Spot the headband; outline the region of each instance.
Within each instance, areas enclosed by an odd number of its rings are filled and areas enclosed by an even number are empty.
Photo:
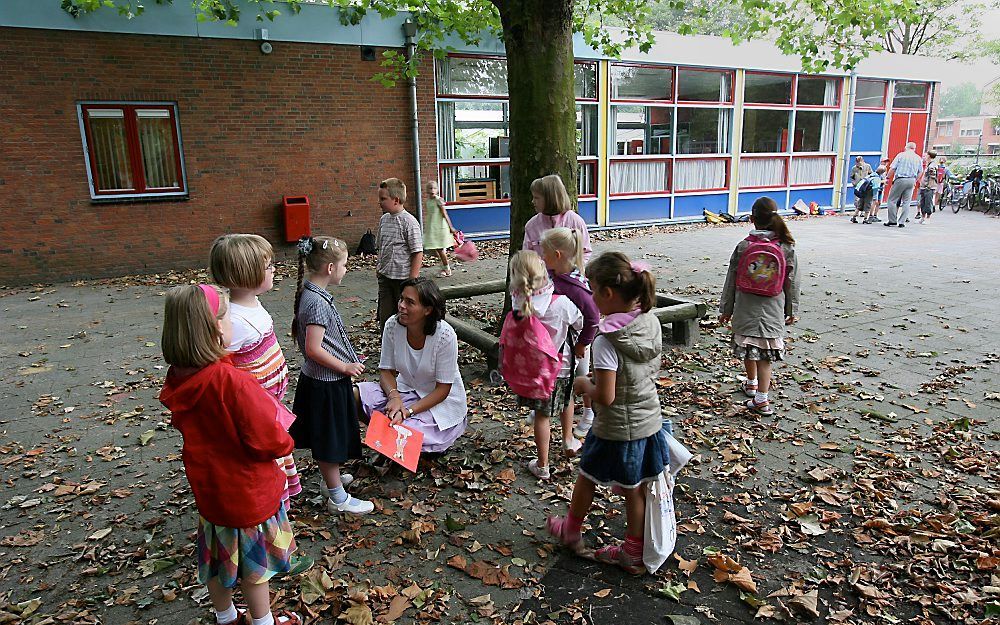
[[[198,286],[204,294],[208,304],[208,308],[213,317],[218,316],[220,305],[220,300],[218,292],[214,287],[204,284],[199,284]]]

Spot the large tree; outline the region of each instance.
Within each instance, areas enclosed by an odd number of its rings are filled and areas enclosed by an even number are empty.
[[[973,82],[966,82],[950,87],[943,91],[940,102],[940,116],[945,117],[965,117],[979,115],[983,93]]]
[[[533,214],[529,184],[535,177],[553,172],[561,175],[569,192],[575,196],[577,173],[573,68],[573,33],[580,32],[589,45],[610,56],[617,56],[628,47],[646,51],[653,42],[650,4],[645,0],[363,0],[327,0],[323,1],[340,12],[345,23],[356,23],[370,10],[387,17],[406,10],[419,25],[419,49],[441,53],[444,39],[453,35],[474,46],[487,36],[501,36],[506,49],[510,111],[511,204],[510,252],[520,249],[524,225]],[[806,70],[821,70],[830,67],[851,67],[876,48],[894,20],[912,6],[913,0],[885,0],[875,3],[816,0],[732,0],[731,5],[739,7],[744,18],[726,33],[735,41],[766,34],[786,53],[799,55]],[[242,7],[250,7],[258,20],[276,19],[280,7],[299,12],[301,0],[191,0],[200,18],[238,23]],[[143,12],[142,0],[62,0],[62,7],[73,15],[106,7],[115,9],[128,18]],[[415,71],[418,60],[390,54],[382,80]],[[683,1],[673,0],[674,8],[683,7]],[[154,0],[160,5],[173,0]]]

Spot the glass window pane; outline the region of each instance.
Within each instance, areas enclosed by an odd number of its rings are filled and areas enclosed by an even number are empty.
[[[728,71],[711,71],[688,69],[678,69],[678,89],[677,100],[684,101],[722,102],[728,103],[732,101],[731,92],[731,80],[732,74]]]
[[[99,109],[87,111],[89,125],[91,146],[94,162],[92,163],[95,187],[100,191],[125,191],[134,189],[125,132],[124,113],[119,109]]]
[[[793,158],[791,167],[790,178],[790,184],[796,185],[817,184],[827,184],[832,182],[832,172],[833,160],[825,158]]]
[[[895,86],[895,94],[893,102],[893,108],[925,109],[927,104],[927,86],[925,83],[907,82],[897,82]]]
[[[670,163],[662,161],[629,160],[627,161],[611,161],[609,172],[609,189],[611,194],[619,194],[665,192],[669,192],[669,177]]]
[[[481,102],[438,102],[438,147],[440,159],[466,159],[509,157],[506,148],[509,135],[509,110],[506,102],[479,101]]]
[[[672,100],[673,84],[673,70],[669,68],[660,68],[619,65],[611,65],[611,99],[620,99],[649,100]]]
[[[837,111],[804,111],[800,110],[795,112],[795,123],[793,151],[802,152],[831,152],[835,150],[838,115]]]
[[[778,152],[786,152],[788,144],[787,140],[790,112],[785,110],[774,110],[746,109],[744,115],[742,146],[742,152],[747,153]]]
[[[592,105],[576,105],[576,124],[577,154],[583,156],[596,156],[598,145],[598,109],[596,104]]]
[[[615,130],[615,155],[665,154],[671,153],[672,129],[671,118],[673,109],[666,107],[624,106],[611,106],[611,122]]]
[[[446,202],[488,202],[510,198],[510,183],[509,164],[483,164],[481,165],[446,165],[441,168],[440,193]]]
[[[726,188],[726,159],[718,159],[704,160],[698,159],[678,159],[675,163],[675,170],[674,191],[686,191]]]
[[[839,79],[800,76],[798,80],[796,105],[817,105],[834,106],[838,104],[838,95]]]
[[[574,90],[576,98],[580,98],[597,99],[597,68],[596,64],[590,63],[574,63]]]
[[[677,154],[697,154],[724,153],[729,151],[729,143],[731,116],[731,109],[701,108],[677,108]]]
[[[756,187],[770,187],[785,186],[786,165],[787,159],[782,157],[776,158],[744,158],[740,160],[739,169],[739,188]]]
[[[448,57],[436,63],[437,72],[438,90],[439,94],[468,95],[483,95],[506,96],[508,91],[505,59],[498,58],[480,58]]]
[[[140,110],[137,121],[140,145],[143,161],[146,188],[177,188],[181,186],[177,176],[173,126],[168,111],[146,111]],[[165,117],[156,113],[166,113]]]
[[[858,79],[856,86],[855,107],[884,108],[885,102],[886,81],[880,80],[876,80]]]
[[[791,95],[792,75],[758,74],[747,72],[745,77],[744,98],[746,103],[769,104],[791,104]]]
[[[597,163],[592,161],[579,163],[578,170],[578,196],[589,195],[596,195],[597,191]]]

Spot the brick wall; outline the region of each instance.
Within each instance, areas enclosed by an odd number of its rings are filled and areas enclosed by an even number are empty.
[[[376,197],[378,180],[398,175],[415,194],[408,89],[402,82],[390,90],[369,80],[379,63],[362,60],[359,47],[276,42],[270,56],[261,55],[256,42],[248,41],[0,28],[0,149],[0,284],[61,280],[204,266],[210,241],[223,232],[258,232],[274,243],[279,257],[291,256],[295,247],[284,242],[279,209],[282,194],[305,194],[312,200],[312,232],[340,236],[353,248],[365,230],[376,228],[379,212]],[[96,204],[90,198],[76,107],[79,100],[173,101],[178,106],[190,200]],[[437,178],[433,75],[429,59],[418,78],[422,178]]]

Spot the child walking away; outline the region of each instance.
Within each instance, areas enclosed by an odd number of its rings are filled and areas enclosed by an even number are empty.
[[[585,441],[578,474],[567,516],[548,518],[548,531],[562,543],[579,553],[583,551],[581,527],[593,501],[597,484],[614,488],[625,497],[626,525],[624,542],[599,548],[594,555],[600,560],[616,564],[632,574],[642,573],[646,504],[646,483],[658,482],[670,460],[668,436],[670,426],[662,421],[660,403],[655,384],[660,369],[662,345],[661,323],[649,312],[655,304],[655,279],[644,264],[632,262],[621,252],[606,252],[587,265],[586,274],[593,290],[593,299],[604,318],[600,325],[600,333],[592,345],[594,378],[577,377],[574,386],[575,392],[590,396],[596,413],[593,426]]]
[[[752,205],[751,218],[755,228],[748,237],[737,245],[731,257],[720,305],[720,324],[732,321],[734,357],[744,360],[747,380],[742,384],[742,391],[750,398],[746,403],[747,408],[759,414],[770,415],[774,413],[769,398],[773,362],[784,360],[784,344],[785,326],[795,322],[799,298],[798,269],[794,248],[794,240],[784,221],[778,213],[776,203],[770,197],[761,197]]]
[[[871,187],[871,200],[868,215],[864,221],[865,224],[878,223],[881,221],[877,216],[881,203],[881,199],[884,186],[886,169],[884,165],[880,165],[873,173],[868,176]]]
[[[541,238],[542,255],[556,294],[568,297],[583,315],[583,328],[576,340],[574,349],[577,365],[574,375],[580,376],[590,375],[590,346],[596,336],[600,314],[594,302],[588,281],[582,272],[583,264],[583,251],[581,235],[578,231],[563,227],[557,227],[546,231]],[[585,437],[593,422],[593,411],[589,397],[584,397],[584,408],[580,423],[572,429],[575,436]],[[574,407],[572,395],[566,409],[568,416],[562,420],[572,419]]]
[[[423,239],[425,252],[432,252],[438,256],[443,268],[439,273],[439,277],[451,277],[452,271],[446,249],[455,245],[454,235],[455,231],[445,208],[443,199],[438,195],[438,182],[430,181],[425,184],[426,195]]]
[[[586,223],[580,215],[571,209],[571,202],[562,180],[558,175],[553,174],[534,180],[531,184],[532,202],[537,214],[526,222],[522,249],[533,251],[540,255],[542,254],[541,240],[545,231],[557,227],[567,227],[578,232],[582,243],[584,263],[590,258],[592,251],[590,238]]]
[[[542,260],[536,253],[523,250],[512,256],[509,267],[513,309],[505,319],[500,338],[501,352],[501,372],[512,390],[519,396],[518,404],[534,410],[533,424],[537,458],[528,463],[528,470],[542,481],[549,479],[548,453],[551,433],[550,415],[559,414],[562,422],[563,444],[566,455],[575,455],[582,444],[572,435],[572,414],[565,411],[572,390],[573,354],[573,338],[583,327],[583,316],[569,298],[555,294]]]
[[[419,277],[423,256],[423,245],[420,226],[415,217],[405,210],[406,185],[397,178],[390,178],[380,183],[378,193],[379,204],[383,214],[380,219],[376,238],[378,251],[376,271],[378,290],[377,316],[380,332],[384,327],[385,323],[396,311],[404,280]]]
[[[232,326],[226,292],[212,285],[184,285],[169,290],[166,297],[161,344],[165,361],[170,365],[159,400],[172,412],[171,424],[183,434],[183,463],[199,514],[197,549],[199,581],[207,586],[218,624],[250,625],[248,615],[237,611],[232,600],[236,584],[240,585],[254,625],[300,624],[300,616],[286,612],[275,618],[270,609],[269,579],[276,574],[288,572],[295,544],[289,519],[281,501],[287,477],[275,461],[292,452],[293,442],[275,417],[283,407],[249,374],[230,365],[225,346],[231,342]]]
[[[230,234],[221,236],[213,243],[210,253],[210,270],[213,280],[218,284],[229,289],[231,318],[233,329],[231,342],[227,347],[234,366],[248,372],[280,402],[284,397],[288,383],[288,369],[286,361],[273,329],[273,319],[260,303],[258,296],[272,289],[274,276],[273,249],[263,237],[253,234]],[[291,455],[278,460],[288,479],[282,498],[282,503],[288,511],[290,497],[298,494],[302,491],[294,459]]]
[[[349,496],[345,488],[354,478],[339,470],[346,460],[362,458],[360,431],[355,409],[352,379],[366,370],[354,350],[332,296],[326,290],[329,285],[339,285],[345,275],[348,252],[344,242],[331,236],[305,237],[299,241],[299,270],[292,333],[304,358],[292,409],[297,418],[289,432],[294,439],[296,448],[309,448],[323,476],[323,488],[329,512],[364,514],[373,511],[374,503]]]

